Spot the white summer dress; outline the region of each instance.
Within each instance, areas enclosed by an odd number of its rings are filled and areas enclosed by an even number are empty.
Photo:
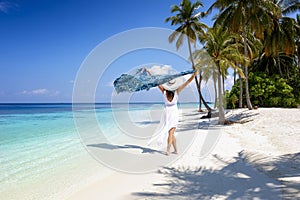
[[[174,96],[172,101],[171,102],[167,99],[166,92],[165,90],[163,94],[164,98],[164,110],[161,119],[162,128],[160,128],[160,130],[158,134],[154,134],[154,135],[150,140],[148,143],[149,146],[154,140],[157,140],[157,144],[160,146],[165,143],[166,145],[167,143],[167,139],[169,130],[174,127],[177,128],[177,126],[179,119],[179,113],[177,105],[178,97],[178,95],[176,91],[174,92]]]

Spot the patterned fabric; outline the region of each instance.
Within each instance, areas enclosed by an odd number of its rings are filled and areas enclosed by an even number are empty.
[[[146,71],[144,68],[140,68],[134,75],[127,74],[123,74],[113,82],[114,86],[117,93],[126,92],[135,92],[143,90],[149,90],[150,88],[158,86],[178,77],[193,73],[196,71],[192,70],[186,71],[176,74],[170,75],[154,75],[150,76]]]

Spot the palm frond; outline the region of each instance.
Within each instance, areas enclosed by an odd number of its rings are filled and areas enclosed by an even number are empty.
[[[178,28],[173,32],[172,33],[169,37],[170,38],[168,38],[170,43],[171,43],[177,38],[180,33],[181,35],[181,27]]]
[[[300,10],[300,4],[299,0],[284,0],[286,1],[282,1],[281,5],[282,9],[282,13],[285,15],[287,15],[295,12]]]
[[[185,34],[181,33],[180,32],[179,38],[177,40],[176,44],[176,48],[177,50],[182,46]]]
[[[178,12],[180,12],[181,8],[177,5],[175,4],[171,6],[171,13]]]
[[[182,1],[178,7],[178,5],[174,5],[170,8],[172,13],[176,13],[176,15],[169,17],[165,19],[165,22],[171,22],[171,25],[181,25],[176,29],[174,33],[172,33],[169,37],[169,42],[174,42],[177,37],[176,46],[177,50],[183,44],[184,36],[188,37],[190,42],[196,45],[197,37],[197,36],[196,32],[200,31],[200,32],[204,33],[203,29],[207,27],[206,25],[199,22],[199,14],[195,12],[199,9],[199,7],[203,6],[202,2],[199,0],[194,3],[193,3],[189,0],[182,0]]]

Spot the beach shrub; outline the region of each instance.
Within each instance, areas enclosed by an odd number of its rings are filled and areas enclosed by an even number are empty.
[[[289,85],[287,80],[282,78],[278,75],[268,76],[264,73],[260,72],[249,72],[249,89],[251,101],[253,105],[265,107],[296,107],[298,103],[297,98],[300,96],[295,96],[295,94],[299,95],[297,91],[296,94],[293,87]],[[238,107],[239,85],[237,82],[232,88],[231,92],[227,96],[228,108],[233,108]],[[244,94],[243,99],[243,105],[246,105],[245,96]]]
[[[298,72],[294,74],[294,76],[288,79],[287,82],[293,89],[293,92],[295,99],[297,105],[300,105],[300,79],[299,72]]]
[[[237,95],[239,94],[238,88],[237,88],[235,84],[229,92],[227,89],[225,95],[226,99],[226,108],[233,109],[235,109],[237,106],[239,99]]]

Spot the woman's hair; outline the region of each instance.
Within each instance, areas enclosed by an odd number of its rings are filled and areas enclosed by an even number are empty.
[[[167,97],[171,97],[173,100],[174,96],[174,91],[172,91],[166,90],[166,93]]]

